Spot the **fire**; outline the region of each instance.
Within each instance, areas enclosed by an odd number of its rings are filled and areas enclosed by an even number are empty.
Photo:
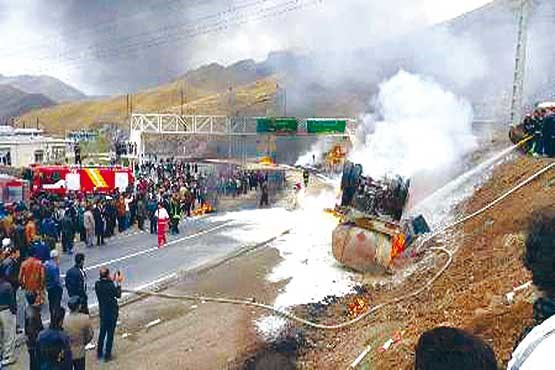
[[[266,165],[274,165],[273,159],[271,157],[265,156],[260,159],[259,164]]]
[[[328,164],[333,165],[339,165],[339,164],[343,163],[347,153],[344,150],[340,145],[336,145],[330,150],[326,156],[326,160]]]
[[[350,318],[355,318],[359,316],[368,310],[369,306],[369,305],[368,301],[361,297],[355,297],[352,302],[349,303],[347,309],[348,307],[348,314]]]
[[[198,216],[214,212],[214,210],[212,206],[207,202],[205,204],[198,208],[192,211],[192,216]]]
[[[325,208],[327,209],[324,209],[324,212],[331,215],[336,218],[340,220],[343,219],[344,215],[344,214],[336,209],[329,208]]]

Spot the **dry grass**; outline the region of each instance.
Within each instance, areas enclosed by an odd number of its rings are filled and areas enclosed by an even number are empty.
[[[126,96],[118,96],[106,99],[66,103],[43,109],[32,111],[19,118],[24,122],[35,122],[38,116],[41,125],[48,132],[56,134],[62,134],[69,130],[85,128],[106,123],[126,124]],[[265,114],[266,109],[271,102],[276,88],[276,79],[271,77],[235,89],[232,95],[233,114]],[[175,113],[180,111],[180,99],[181,81],[177,81],[133,95],[133,108],[135,112]],[[185,90],[187,102],[184,106],[184,112],[191,114],[230,114],[230,95],[227,91],[218,93],[209,92],[187,86]]]

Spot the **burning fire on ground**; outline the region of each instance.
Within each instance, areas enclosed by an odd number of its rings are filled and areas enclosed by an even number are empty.
[[[192,211],[192,216],[200,216],[205,214],[212,213],[214,212],[214,208],[207,202],[205,204],[200,207],[197,208]]]
[[[364,298],[360,297],[356,297],[348,304],[347,309],[348,316],[352,319],[356,318],[357,317],[366,312],[369,308],[369,304]]]

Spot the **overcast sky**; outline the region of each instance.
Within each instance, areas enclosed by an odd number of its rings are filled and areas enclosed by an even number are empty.
[[[62,79],[89,94],[107,94],[131,91],[165,82],[180,75],[190,68],[212,62],[227,64],[246,58],[263,60],[270,51],[290,49],[299,52],[352,49],[371,45],[375,41],[407,33],[414,29],[446,20],[491,2],[490,0],[220,0],[0,0],[0,74],[10,75],[25,74],[47,74]]]

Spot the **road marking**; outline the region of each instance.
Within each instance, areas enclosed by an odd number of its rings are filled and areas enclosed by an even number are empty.
[[[158,246],[137,252],[117,258],[113,259],[90,266],[87,267],[83,270],[90,271],[96,269],[103,266],[108,266],[118,262],[124,261],[141,255],[153,252],[159,250]],[[222,228],[231,222],[233,220],[228,220],[222,224],[209,229],[198,232],[172,241],[166,244],[164,248],[178,243],[198,237],[212,232]],[[60,276],[65,279],[65,274]]]
[[[160,283],[177,277],[177,273],[173,273],[168,275],[162,276],[162,277],[148,283],[142,285],[134,289],[137,290],[142,290],[147,289]]]

